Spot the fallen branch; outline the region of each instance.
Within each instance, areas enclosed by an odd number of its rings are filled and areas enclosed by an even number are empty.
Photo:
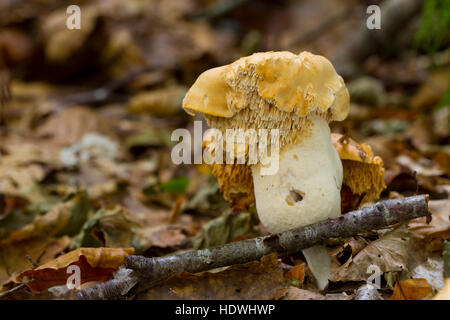
[[[114,299],[127,297],[136,292],[141,292],[181,272],[197,273],[215,268],[250,262],[274,252],[281,256],[289,255],[320,243],[327,238],[344,238],[372,230],[379,229],[401,222],[424,216],[430,216],[428,208],[428,195],[420,195],[411,197],[381,201],[372,206],[350,212],[335,219],[331,219],[307,226],[290,230],[282,233],[231,243],[213,248],[187,252],[175,255],[163,257],[148,258],[141,256],[127,256],[125,263],[125,267],[115,279],[81,291],[76,295],[77,299]]]

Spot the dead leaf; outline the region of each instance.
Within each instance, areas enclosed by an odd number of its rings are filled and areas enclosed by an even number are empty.
[[[416,173],[423,176],[439,176],[443,174],[439,167],[430,160],[425,158],[421,158],[416,161],[405,155],[402,155],[398,157],[397,156],[396,161],[403,166]]]
[[[72,145],[76,143],[87,133],[95,133],[106,136],[114,139],[114,132],[110,124],[106,122],[95,112],[87,107],[79,106],[66,108],[53,115],[43,124],[37,129],[36,136],[46,142],[46,145],[55,145],[56,147],[60,147]]]
[[[250,212],[242,212],[237,215],[231,213],[227,213],[210,221],[202,226],[202,231],[194,237],[192,239],[193,245],[195,249],[200,249],[212,247],[230,242],[235,238],[242,235],[254,233],[253,226],[255,222]]]
[[[138,230],[138,241],[141,245],[143,251],[147,250],[152,247],[161,248],[175,248],[184,245],[188,240],[186,236],[180,226],[176,225],[163,225],[159,226],[153,227],[148,227]]]
[[[423,300],[429,298],[432,294],[432,288],[426,279],[418,278],[420,279],[411,279],[400,282],[400,285],[397,281],[394,288],[394,292],[390,300]]]
[[[100,210],[85,223],[71,247],[73,249],[81,247],[97,247],[101,246],[114,248],[127,247],[134,247],[137,254],[142,253],[151,247],[166,248],[173,248],[181,245],[187,242],[187,237],[183,233],[180,227],[175,225],[162,225],[156,226],[146,225],[136,219],[123,207],[117,205],[115,206],[107,207]]]
[[[372,242],[363,249],[354,257],[347,260],[347,262],[336,270],[329,279],[334,282],[340,281],[365,281],[372,273],[368,271],[368,267],[372,264],[380,268],[381,272],[401,271],[406,269],[408,243],[409,243],[408,231],[405,224],[386,234],[379,239]]]
[[[409,229],[417,239],[428,239],[437,238],[450,239],[450,200],[446,199],[447,200],[433,200],[429,201],[429,208],[432,215],[432,221],[428,224],[426,221],[426,217],[414,219],[409,222]]]
[[[90,208],[89,198],[85,192],[80,192],[65,202],[61,203],[45,214],[41,216],[37,216],[32,222],[15,231],[9,233],[7,237],[0,241],[0,246],[10,244],[28,239],[34,237],[38,237],[43,235],[50,236],[58,236],[67,235],[72,236],[78,233],[84,222],[87,218]]]
[[[129,214],[126,209],[120,206],[113,206],[111,207],[103,208],[98,211],[88,220],[83,225],[77,237],[71,245],[71,249],[83,247],[106,247],[115,248],[132,247],[135,230],[140,225]]]
[[[264,257],[259,261],[250,262],[245,264],[232,266],[221,272],[206,272],[199,274],[194,274],[182,273],[171,278],[162,284],[152,288],[145,293],[138,296],[138,299],[190,299],[194,300],[201,299],[232,299],[239,300],[256,299],[260,300],[275,299],[279,298],[284,295],[285,288],[283,274],[276,255],[272,254]]]
[[[65,236],[57,239],[53,238],[46,238],[41,236],[24,240],[19,242],[0,247],[0,287],[9,282],[14,280],[18,274],[32,267],[31,262],[26,258],[27,254],[34,262],[38,262],[38,258],[41,256],[39,263],[45,263],[51,260],[69,246],[70,242],[70,238]]]
[[[295,266],[284,275],[285,278],[289,279],[290,278],[298,279],[301,285],[304,281],[305,273],[305,263],[302,263],[302,264]]]
[[[81,283],[93,281],[105,281],[111,279],[114,273],[123,263],[126,256],[134,253],[134,248],[79,248],[55,259],[33,270],[24,271],[17,277],[17,281],[26,284],[32,291],[41,292],[51,287],[65,284],[70,274],[67,273],[67,267],[71,265],[76,265],[80,267]]]

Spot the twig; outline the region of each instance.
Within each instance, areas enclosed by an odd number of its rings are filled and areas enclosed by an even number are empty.
[[[32,265],[34,269],[38,268],[40,264],[40,261],[43,256],[46,253],[46,249],[45,251],[44,249],[38,257],[36,261],[36,263],[31,256],[27,254],[26,257]]]
[[[407,299],[408,301],[408,299],[404,292],[399,280],[399,276],[397,272],[396,277],[396,279],[400,292],[406,301]]]
[[[0,299],[1,299],[21,289],[24,289],[26,287],[25,284],[22,283],[15,287],[11,288],[11,289],[4,292],[1,292],[0,295]]]
[[[46,252],[46,250],[43,250],[35,261],[33,260],[31,256],[27,254],[25,257],[29,260],[33,267],[33,269],[39,268],[40,262],[42,258]],[[0,293],[0,299],[5,297],[21,289],[26,289],[26,288],[25,284],[22,283],[14,287],[9,290]]]
[[[122,297],[130,292],[141,292],[181,272],[197,273],[215,268],[250,262],[271,253],[276,253],[282,257],[302,250],[320,243],[327,238],[343,238],[376,229],[384,228],[390,225],[423,216],[429,216],[427,195],[411,197],[381,201],[372,206],[353,211],[334,219],[330,219],[311,225],[286,231],[282,233],[231,243],[213,248],[187,252],[172,256],[149,258],[138,256],[128,256],[125,261],[125,266],[129,271],[128,276],[121,280],[115,279],[81,291],[77,294],[76,299],[112,299]]]

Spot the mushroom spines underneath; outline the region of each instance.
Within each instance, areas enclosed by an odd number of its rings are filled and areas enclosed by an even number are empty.
[[[344,184],[349,187],[352,193],[360,196],[364,194],[363,200],[362,198],[360,203],[365,203],[379,199],[381,193],[386,187],[384,179],[385,170],[382,166],[347,160],[342,160],[344,171]]]
[[[253,129],[257,131],[261,129],[265,129],[268,137],[268,142],[270,146],[270,130],[274,129],[278,130],[280,148],[286,145],[298,143],[305,137],[310,136],[311,118],[318,117],[328,119],[327,113],[313,113],[305,117],[302,117],[294,113],[290,113],[282,111],[271,105],[267,105],[257,110],[248,108],[235,113],[231,119],[208,115],[204,115],[209,126],[220,130],[223,136],[225,136],[226,130],[232,128],[237,128],[245,130]]]
[[[212,172],[218,181],[221,191],[225,199],[229,203],[233,210],[242,210],[246,209],[255,202],[253,186],[253,180],[250,166],[235,164],[212,164]]]

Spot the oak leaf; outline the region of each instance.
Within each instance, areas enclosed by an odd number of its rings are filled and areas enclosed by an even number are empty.
[[[134,253],[134,248],[79,248],[55,259],[33,270],[28,270],[23,272],[17,277],[17,281],[23,283],[32,290],[36,292],[41,292],[54,286],[66,284],[68,278],[71,274],[67,272],[67,267],[75,265],[80,268],[81,283],[96,281],[105,281],[111,279],[114,273],[123,263],[126,256]]]

